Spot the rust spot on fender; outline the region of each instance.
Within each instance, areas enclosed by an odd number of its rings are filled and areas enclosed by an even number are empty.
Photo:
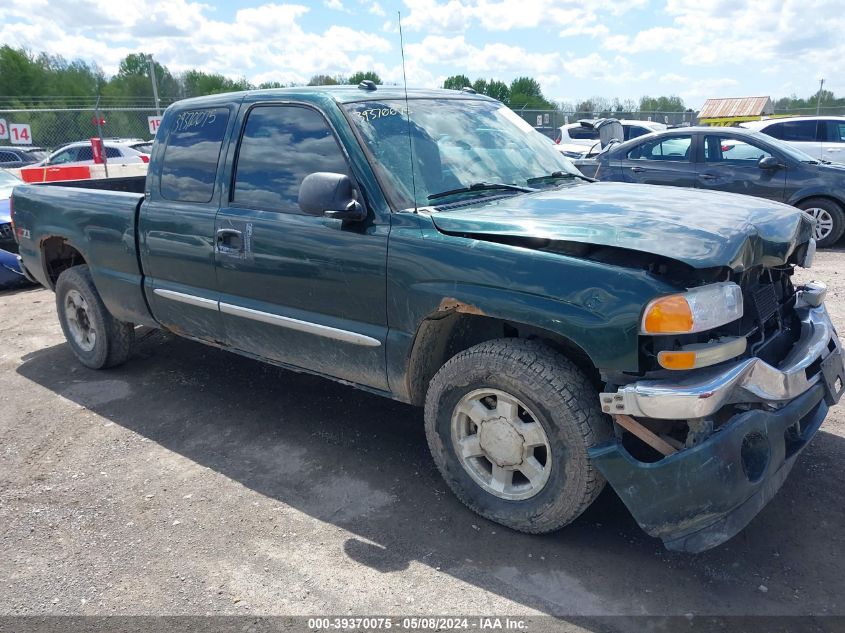
[[[468,314],[472,314],[482,316],[487,316],[482,310],[471,304],[464,303],[452,297],[444,297],[441,301],[437,309],[438,312],[444,312],[451,311]]]

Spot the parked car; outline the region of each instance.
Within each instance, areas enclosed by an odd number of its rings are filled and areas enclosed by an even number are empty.
[[[574,159],[592,158],[600,152],[599,132],[593,125],[597,119],[584,119],[574,123],[565,125],[560,127],[554,141],[561,152],[569,158]],[[623,127],[624,142],[652,132],[668,129],[665,124],[650,121],[630,120],[620,120]]]
[[[47,159],[37,164],[38,166],[73,165],[94,165],[93,152],[90,141],[85,140],[68,144],[51,153]],[[146,143],[141,139],[129,139],[109,140],[105,139],[103,145],[108,163],[118,164],[149,163],[149,154],[136,149],[133,145],[142,145]]]
[[[18,246],[13,234],[13,229],[11,221],[10,202],[10,197],[14,186],[21,184],[21,180],[9,172],[0,170],[0,289],[7,289],[33,283],[24,276],[17,258]]]
[[[119,365],[131,356],[136,323],[158,328],[274,364],[319,375],[424,408],[425,431],[435,462],[448,485],[468,507],[493,521],[533,534],[555,530],[577,518],[609,481],[643,528],[672,549],[693,552],[709,549],[738,533],[770,499],[845,388],[841,346],[824,305],[824,284],[793,285],[794,266],[810,267],[815,252],[811,217],[792,207],[757,198],[675,188],[588,181],[520,116],[491,98],[445,90],[409,90],[363,82],[360,87],[313,87],[216,95],[175,103],[164,113],[147,179],[138,178],[134,193],[91,188],[91,182],[15,187],[14,218],[24,270],[56,292],[58,317],[71,351],[82,364],[97,369]]]
[[[152,149],[153,141],[152,140],[148,141],[142,141],[134,142],[130,143],[130,147],[144,154],[150,155],[152,153]]]
[[[761,132],[767,135],[785,142],[817,159],[835,162],[845,162],[845,117],[839,116],[804,116],[800,117],[777,118],[750,122],[744,122],[740,124],[744,128]]]
[[[826,164],[785,143],[758,132],[737,128],[691,127],[657,133],[616,146],[598,156],[597,178],[604,181],[629,182],[678,186],[745,194],[792,205],[804,210],[816,219],[815,238],[819,247],[830,247],[841,238],[845,229],[845,165]]]
[[[7,169],[23,167],[37,163],[43,160],[47,157],[47,152],[43,148],[26,146],[27,147],[12,147],[0,147],[0,168]]]

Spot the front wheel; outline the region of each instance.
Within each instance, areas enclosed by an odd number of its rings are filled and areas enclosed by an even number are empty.
[[[832,246],[840,239],[845,231],[845,213],[840,205],[834,201],[826,198],[811,198],[802,202],[797,206],[816,219],[814,236],[818,247],[825,248]]]
[[[426,399],[425,420],[428,442],[436,464],[448,485],[460,500],[478,514],[516,530],[533,533],[552,532],[577,518],[604,488],[604,479],[588,458],[587,449],[611,438],[611,428],[600,410],[597,392],[582,371],[564,356],[538,342],[516,339],[501,339],[478,344],[449,360],[432,379]]]
[[[83,365],[94,369],[98,369],[116,366],[126,361],[131,353],[134,340],[134,328],[132,324],[120,321],[112,316],[103,303],[94,285],[88,266],[82,265],[67,269],[60,274],[56,284],[56,303],[59,320],[65,336],[74,354]]]

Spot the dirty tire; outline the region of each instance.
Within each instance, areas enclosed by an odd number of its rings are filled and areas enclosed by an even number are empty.
[[[596,389],[581,370],[563,355],[538,342],[519,339],[500,339],[479,344],[455,356],[441,368],[430,383],[425,404],[425,423],[427,438],[434,460],[444,479],[458,498],[471,509],[484,517],[516,530],[531,533],[542,533],[556,530],[573,521],[587,508],[603,489],[605,480],[586,455],[588,449],[611,438],[612,434],[610,423],[601,412]],[[551,452],[551,464],[546,484],[533,497],[517,500],[503,499],[487,491],[470,476],[457,455],[452,438],[452,413],[462,398],[478,389],[496,389],[510,394],[526,405],[545,432]]]
[[[817,197],[804,200],[796,206],[803,210],[820,209],[827,213],[832,221],[832,225],[828,234],[822,239],[817,239],[817,246],[820,248],[827,248],[833,246],[842,236],[845,231],[845,212],[840,204],[830,199]]]
[[[103,303],[95,287],[87,265],[81,265],[67,269],[60,274],[56,284],[56,303],[59,320],[64,334],[72,351],[82,364],[90,368],[97,369],[113,367],[124,363],[131,354],[134,341],[134,328],[132,324],[120,321],[111,315]],[[73,326],[69,318],[66,303],[69,293],[78,293],[86,304],[86,314],[90,312],[90,321],[86,320],[95,336],[92,349],[86,349],[75,339],[71,330]]]

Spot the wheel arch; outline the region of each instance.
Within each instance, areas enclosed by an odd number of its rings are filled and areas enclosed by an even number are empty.
[[[421,406],[424,402],[429,383],[438,370],[451,358],[463,351],[486,341],[504,338],[514,338],[540,341],[567,357],[580,368],[597,387],[600,380],[599,372],[589,354],[571,339],[557,332],[523,322],[481,314],[471,306],[457,303],[448,312],[432,314],[422,320],[416,332],[407,363],[405,385],[407,398],[410,403]]]
[[[53,235],[43,238],[40,242],[41,259],[45,278],[48,282],[51,290],[55,290],[56,283],[60,274],[65,270],[75,266],[87,264],[87,260],[81,249],[63,236]]]
[[[805,189],[794,193],[786,203],[796,207],[806,201],[813,198],[821,198],[833,201],[845,209],[845,196],[838,195],[827,189]]]

